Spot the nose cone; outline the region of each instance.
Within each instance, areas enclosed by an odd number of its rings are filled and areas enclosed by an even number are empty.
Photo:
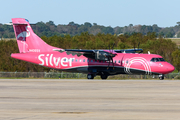
[[[167,67],[167,72],[170,73],[174,71],[175,69],[176,68],[172,65],[170,63]]]
[[[162,74],[167,74],[173,72],[175,69],[175,67],[169,63],[165,63],[167,64],[164,64],[164,68],[163,72],[165,72]]]
[[[152,72],[163,74],[167,74],[173,72],[175,69],[175,67],[169,63],[167,62],[153,62],[155,63],[151,63],[151,68]]]

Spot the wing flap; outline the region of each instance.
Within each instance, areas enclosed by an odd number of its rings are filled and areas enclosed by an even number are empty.
[[[124,53],[122,52],[129,53],[136,53],[137,52],[142,53],[143,51],[143,49],[138,49],[134,48],[136,49],[130,49],[118,50],[113,50],[118,53]]]

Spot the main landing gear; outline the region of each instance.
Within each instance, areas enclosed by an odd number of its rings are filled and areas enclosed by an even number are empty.
[[[88,74],[87,77],[87,79],[94,79],[95,75],[93,74]],[[108,78],[108,75],[104,74],[99,75],[102,77],[100,78],[104,80]]]
[[[106,80],[108,76],[104,74],[101,74],[101,79],[105,80],[105,78]]]
[[[163,75],[159,75],[159,79],[162,80],[164,79],[164,75],[162,74]]]
[[[87,77],[87,79],[94,79],[94,75],[92,74],[88,74]]]

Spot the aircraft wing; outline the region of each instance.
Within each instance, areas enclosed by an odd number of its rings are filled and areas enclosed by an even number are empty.
[[[88,58],[97,60],[101,60],[108,61],[117,55],[117,53],[124,53],[122,52],[129,53],[136,53],[138,51],[142,52],[144,50],[140,49],[133,49],[117,50],[89,50],[73,49],[63,49],[59,50],[55,50],[53,51],[58,51],[62,53],[62,52],[66,52],[68,55],[71,54],[74,56],[75,55],[79,56],[78,57],[82,55]]]
[[[69,55],[70,54],[75,55],[79,56],[78,57],[82,55],[88,58],[98,60],[102,60],[107,61],[111,59],[117,55],[116,52],[108,50],[88,50],[74,49],[65,49],[61,50],[56,50],[54,51],[65,52]]]
[[[92,54],[97,52],[98,51],[104,51],[110,53],[115,53],[113,54],[118,53],[124,53],[122,52],[127,53],[137,53],[135,52],[142,53],[143,51],[143,49],[139,49],[135,48],[136,49],[127,49],[113,50],[89,50],[75,49],[69,49],[55,50],[56,51],[62,52],[66,51],[68,53],[74,53],[78,54],[78,53],[83,55],[84,54]]]
[[[64,49],[60,50],[55,50],[53,51],[58,51],[62,53],[62,52],[66,52],[68,55],[71,54],[74,56],[75,55],[80,56],[86,54],[95,54],[96,51],[94,50],[88,50],[74,49]]]

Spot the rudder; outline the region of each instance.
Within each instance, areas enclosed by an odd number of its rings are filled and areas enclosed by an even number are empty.
[[[61,49],[59,48],[58,48],[51,46],[46,43],[39,37],[34,33],[28,21],[28,20],[21,18],[12,18],[13,27],[15,32],[15,34],[17,41],[19,49],[20,54],[21,53],[34,52],[42,52],[53,51],[53,49]]]

